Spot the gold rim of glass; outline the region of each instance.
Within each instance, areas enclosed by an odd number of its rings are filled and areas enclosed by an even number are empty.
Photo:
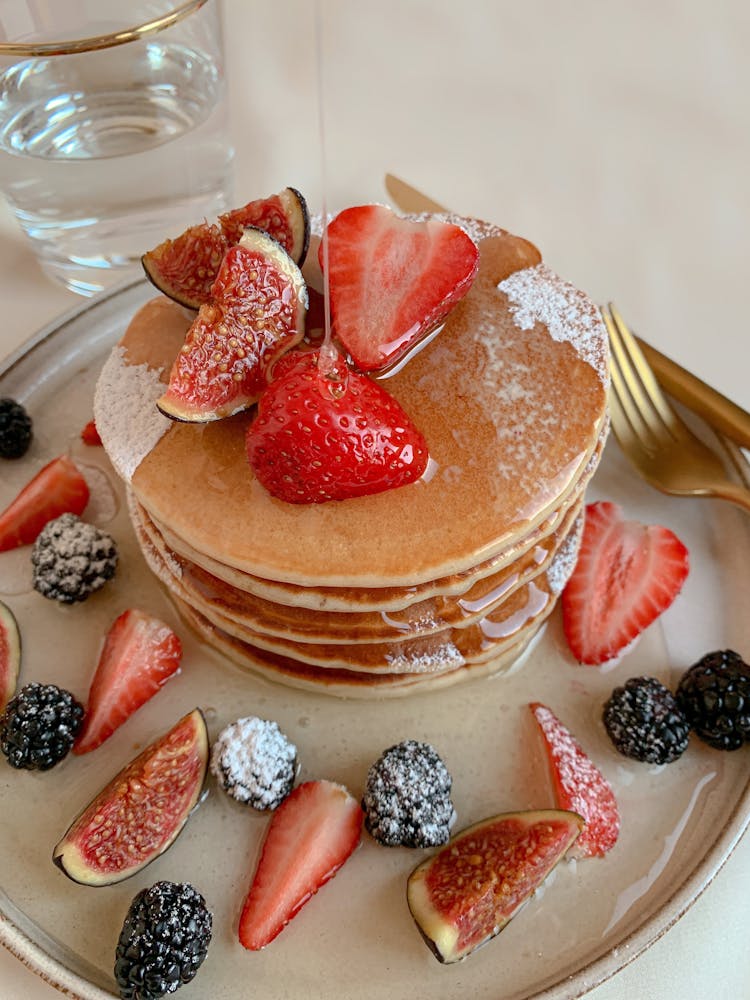
[[[172,26],[203,6],[208,0],[190,0],[165,14],[149,21],[117,32],[77,39],[39,43],[0,43],[0,56],[48,56],[73,54],[104,49],[128,43],[142,39]]]

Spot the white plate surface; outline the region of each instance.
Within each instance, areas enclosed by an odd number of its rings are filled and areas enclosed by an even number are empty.
[[[581,995],[635,957],[679,917],[721,866],[747,825],[750,806],[747,750],[724,755],[694,741],[680,761],[661,769],[629,761],[614,752],[600,722],[601,706],[613,687],[634,675],[649,674],[671,684],[703,653],[716,648],[750,649],[748,519],[728,505],[667,499],[633,478],[612,441],[588,497],[615,499],[636,519],[665,523],[681,536],[691,551],[691,575],[676,603],[617,667],[609,671],[576,666],[565,649],[557,613],[520,670],[509,676],[391,702],[346,702],[298,692],[252,678],[207,650],[190,635],[146,569],[136,546],[116,480],[101,450],[83,447],[77,435],[91,416],[92,391],[101,362],[137,306],[153,293],[140,281],[83,307],[46,329],[5,365],[0,392],[24,400],[35,417],[36,439],[26,459],[2,466],[0,509],[44,462],[67,450],[86,467],[94,483],[95,506],[85,515],[117,537],[122,560],[115,580],[80,607],[61,608],[30,590],[29,548],[0,555],[0,597],[16,614],[23,636],[22,680],[61,683],[84,701],[103,634],[117,613],[138,604],[170,620],[186,642],[183,670],[100,749],[43,774],[12,771],[1,762],[0,940],[53,984],[81,1000],[113,997],[113,951],[129,901],[139,889],[161,879],[193,882],[214,910],[214,938],[204,967],[179,997],[245,998],[249,990],[268,999],[352,996],[352,982],[362,1000],[385,1000],[401,994],[420,1000],[465,996],[502,1000],[543,996],[560,1000]],[[358,852],[269,948],[257,955],[244,952],[236,938],[238,916],[267,819],[238,808],[214,788],[171,850],[138,876],[118,886],[95,890],[72,883],[50,863],[52,848],[74,816],[139,749],[197,704],[205,710],[212,734],[241,714],[275,718],[300,749],[301,779],[328,776],[360,795],[368,766],[384,748],[406,737],[433,742],[453,774],[459,828],[498,812],[553,805],[542,753],[526,704],[533,699],[546,703],[572,730],[614,785],[623,817],[621,840],[606,859],[560,865],[543,889],[498,938],[459,966],[441,967],[424,946],[405,907],[405,879],[424,853],[381,848],[366,836]]]

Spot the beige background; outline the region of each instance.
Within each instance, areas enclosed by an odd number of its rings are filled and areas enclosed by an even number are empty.
[[[612,297],[640,333],[743,405],[750,408],[748,313],[743,272],[750,257],[750,62],[750,14],[744,2],[579,2],[574,3],[419,0],[321,0],[328,208],[385,197],[381,177],[386,170],[400,174],[451,207],[491,219],[536,241],[550,265],[603,301]],[[238,203],[293,183],[318,207],[322,201],[312,0],[226,0],[227,45]],[[750,994],[747,920],[750,895],[750,843],[748,838],[689,913],[648,952],[590,995],[592,1000],[705,1000],[737,1000]],[[77,299],[43,279],[4,207],[0,211],[0,291],[4,316],[0,329],[0,358]],[[57,994],[0,949],[0,1000],[51,1000]]]

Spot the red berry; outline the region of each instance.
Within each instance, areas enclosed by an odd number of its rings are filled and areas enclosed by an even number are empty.
[[[81,439],[87,446],[101,446],[102,442],[100,437],[94,420],[90,420],[84,427],[81,432]]]
[[[572,653],[580,663],[597,665],[615,658],[674,601],[687,576],[689,567],[688,550],[672,531],[662,526],[647,526],[625,518],[620,506],[611,502],[603,501],[587,505],[584,531],[576,567],[563,592],[561,600],[564,631]]]
[[[33,543],[45,525],[62,514],[68,512],[78,515],[82,514],[89,500],[89,490],[85,480],[72,460],[65,456],[60,456],[49,463],[26,485],[0,516],[0,552]]]
[[[83,754],[95,749],[109,737],[122,723],[157,692],[160,688],[179,668],[182,652],[181,640],[164,622],[138,609],[128,609],[117,618],[108,632],[91,685],[83,726],[73,746],[73,753]]]
[[[428,459],[427,443],[397,402],[382,386],[363,374],[347,371],[341,383],[330,383],[318,370],[318,352],[297,352],[282,359],[274,371],[278,375],[262,395],[255,420],[248,429],[246,443],[249,461],[260,482],[273,496],[291,503],[316,503],[372,494],[414,482],[425,470]]]
[[[434,219],[416,222],[398,217],[385,206],[366,205],[346,209],[336,216],[327,228],[329,289],[334,333],[349,352],[356,366],[363,371],[379,370],[393,363],[415,343],[437,326],[469,289],[477,272],[479,256],[475,243],[460,227]],[[318,257],[324,267],[322,243]]]
[[[338,871],[359,843],[363,818],[362,810],[352,795],[342,786],[329,781],[317,780],[304,783],[293,790],[274,813],[267,831],[260,858],[240,917],[239,940],[248,950],[258,950],[272,941],[306,902]]]
[[[578,742],[550,709],[539,703],[531,703],[530,707],[543,738],[555,790],[555,797],[558,808],[575,812],[584,819],[585,826],[569,855],[580,858],[605,855],[618,840],[620,824],[619,811],[613,790],[606,779],[586,754]]]

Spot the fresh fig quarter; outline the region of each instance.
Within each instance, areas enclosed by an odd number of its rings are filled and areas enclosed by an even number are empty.
[[[408,906],[423,937],[439,961],[449,964],[461,960],[499,933],[541,884],[579,835],[583,826],[583,819],[575,813],[559,810],[541,810],[503,814],[488,818],[464,830],[433,856],[420,864],[409,877],[407,888]]]
[[[112,780],[77,818],[53,851],[53,861],[71,879],[82,884],[99,886],[117,883],[135,874],[168,849],[177,837],[200,798],[207,770],[209,755],[209,741],[204,717],[198,708],[183,718],[168,732],[150,745]]]

